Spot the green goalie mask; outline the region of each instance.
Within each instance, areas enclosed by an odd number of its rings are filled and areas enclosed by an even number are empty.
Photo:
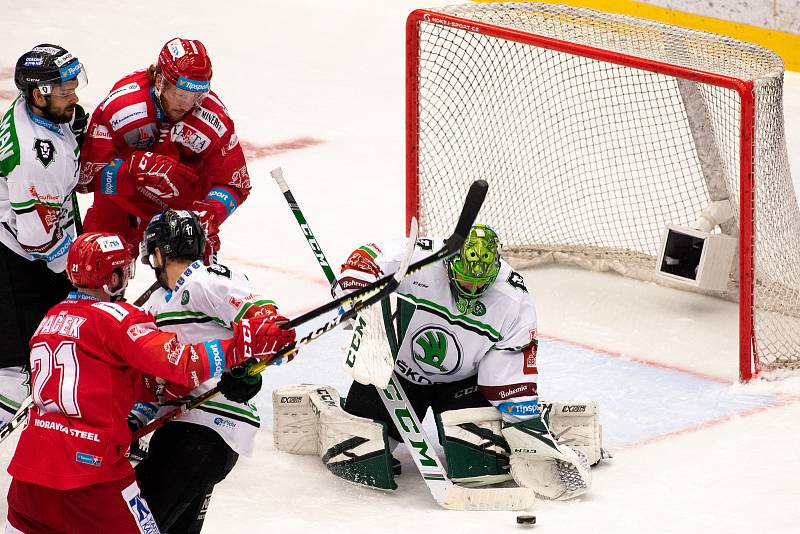
[[[467,300],[475,299],[484,293],[496,279],[500,269],[500,252],[501,244],[496,232],[487,225],[479,224],[472,227],[458,254],[452,257],[449,261],[448,275],[451,283],[460,298]]]

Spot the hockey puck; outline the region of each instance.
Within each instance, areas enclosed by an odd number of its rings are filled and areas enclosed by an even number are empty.
[[[522,525],[536,525],[536,516],[532,515],[517,515],[516,520],[517,524]]]

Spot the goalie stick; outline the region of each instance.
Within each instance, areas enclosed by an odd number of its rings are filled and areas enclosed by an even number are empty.
[[[298,340],[295,344],[280,351],[270,358],[263,360],[248,360],[243,363],[249,375],[260,373],[268,366],[277,364],[295,352],[299,346],[306,344],[330,331],[342,322],[355,317],[361,309],[379,301],[393,292],[405,275],[418,271],[426,266],[454,255],[461,247],[474,221],[486,195],[487,183],[481,180],[472,184],[454,231],[439,251],[408,266],[414,248],[410,248],[408,256],[395,273],[380,279],[348,295],[344,295],[287,322],[281,327],[291,329],[306,323],[334,310],[339,310],[336,316],[331,318],[320,327]],[[178,416],[210,399],[219,393],[219,388],[215,387],[203,394],[180,403],[176,409],[152,421],[147,425],[133,433],[133,440],[143,437]],[[342,313],[341,308],[348,303],[350,308]]]
[[[535,492],[527,488],[467,488],[454,484],[449,478],[444,468],[414,411],[407,405],[405,393],[393,373],[386,389],[376,388],[388,412],[392,418],[418,469],[435,500],[444,508],[456,510],[521,510],[529,508],[535,501]],[[284,177],[281,168],[276,168],[271,173],[291,209],[331,287],[335,287],[339,283],[306,220]],[[412,248],[416,241],[416,224],[412,221],[412,230],[408,240]]]

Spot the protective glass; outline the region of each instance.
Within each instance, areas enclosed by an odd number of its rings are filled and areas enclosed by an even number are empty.
[[[79,90],[88,85],[88,78],[85,69],[81,63],[76,61],[60,69],[60,77],[51,80],[47,80],[39,83],[38,87],[44,96],[55,96],[64,98],[72,96]]]
[[[123,294],[129,282],[135,275],[135,261],[132,260],[121,268],[122,276],[122,283],[116,290],[112,290],[107,284],[103,286],[104,291],[109,295],[113,297]]]
[[[154,253],[154,247],[151,248],[148,244],[147,238],[145,234],[145,238],[141,242],[139,246],[139,255],[143,264],[153,267],[154,259],[153,257]]]
[[[161,77],[160,92],[161,98],[182,107],[199,105],[208,94],[210,86],[208,82],[196,82],[182,78],[179,78],[178,82],[189,89],[181,88],[167,81],[163,75]]]

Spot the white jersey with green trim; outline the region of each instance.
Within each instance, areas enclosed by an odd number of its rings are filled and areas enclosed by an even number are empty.
[[[56,124],[30,112],[24,99],[20,95],[0,120],[0,241],[8,248],[28,260],[43,260],[53,272],[64,272],[68,249],[75,237],[74,207],[71,194],[78,180],[78,162],[79,148],[75,137],[68,124]]]
[[[489,401],[503,412],[514,417],[525,418],[536,414],[538,372],[536,367],[537,323],[535,307],[525,287],[523,278],[503,260],[496,281],[463,312],[458,309],[458,298],[448,278],[448,266],[444,261],[433,264],[403,279],[397,290],[398,304],[397,325],[399,347],[395,368],[397,374],[416,384],[429,385],[459,381],[477,374],[479,387]],[[366,245],[354,251],[343,266],[340,283],[347,291],[395,271],[403,254],[405,240]],[[443,240],[420,238],[417,243],[412,262],[429,255],[442,246]]]
[[[154,316],[159,329],[176,333],[181,343],[195,343],[232,337],[232,324],[241,319],[251,306],[274,305],[274,302],[263,297],[243,274],[237,273],[222,265],[205,266],[198,261],[191,264],[179,278],[172,290],[159,289],[151,295],[143,307]],[[251,403],[234,403],[219,395],[175,420],[189,422],[209,427],[219,433],[228,445],[238,453],[247,456],[252,456],[255,435],[260,426],[260,419],[255,405]],[[218,377],[202,383],[189,394],[194,396],[204,393],[217,385]],[[162,407],[156,416],[160,416],[175,408]]]

